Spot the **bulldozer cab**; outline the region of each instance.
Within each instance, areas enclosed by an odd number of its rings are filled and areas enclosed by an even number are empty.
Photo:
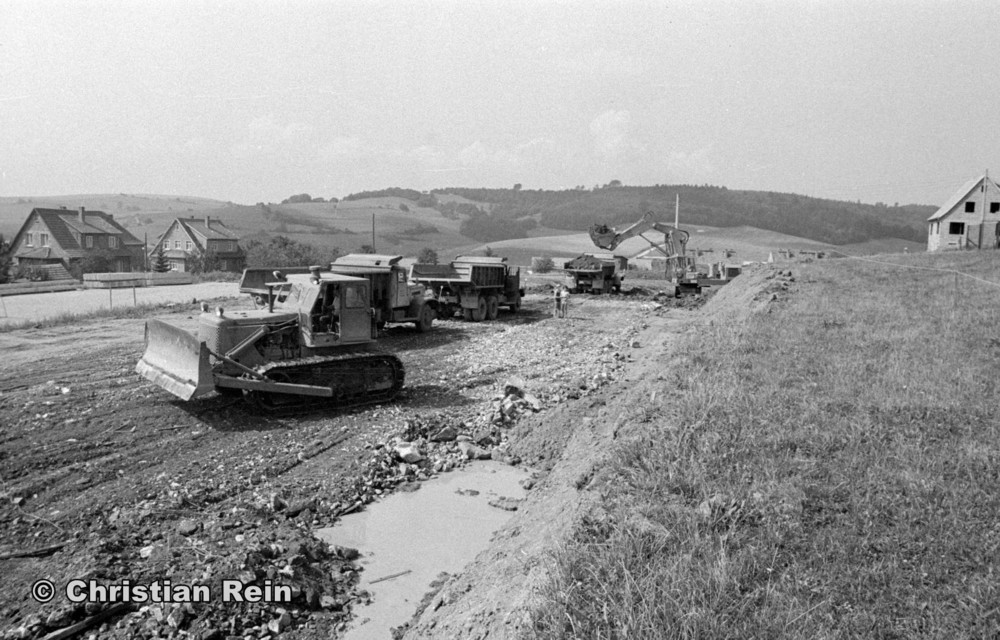
[[[328,274],[320,279],[311,278],[308,282],[294,282],[288,300],[296,304],[300,319],[300,325],[306,346],[315,348],[366,343],[372,340],[372,320],[367,279]]]

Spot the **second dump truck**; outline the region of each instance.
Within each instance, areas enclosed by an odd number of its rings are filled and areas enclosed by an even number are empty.
[[[627,257],[608,254],[585,254],[564,263],[563,268],[567,275],[568,285],[572,293],[592,293],[601,294],[615,292],[620,292],[624,273],[627,269]]]
[[[473,321],[492,320],[497,319],[500,306],[506,306],[514,313],[520,309],[524,291],[520,283],[520,268],[512,269],[504,257],[460,256],[447,265],[415,264],[410,268],[410,279],[431,291],[428,295],[436,300],[438,318],[449,318],[460,311],[465,319]]]

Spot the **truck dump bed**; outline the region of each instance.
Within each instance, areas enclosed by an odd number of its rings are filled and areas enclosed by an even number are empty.
[[[448,265],[414,264],[411,270],[411,278],[427,283],[471,284],[480,287],[504,287],[508,269],[506,263],[506,258],[494,257],[464,257],[460,256]]]

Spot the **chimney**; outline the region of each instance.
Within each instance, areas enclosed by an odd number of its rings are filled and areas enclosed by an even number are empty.
[[[80,205],[79,210],[79,222],[82,224],[86,223],[85,222],[85,207]]]
[[[205,224],[206,228],[210,228],[211,218],[209,215],[206,215],[205,218]]]

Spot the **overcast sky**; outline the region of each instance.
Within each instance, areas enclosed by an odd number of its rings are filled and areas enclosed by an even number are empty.
[[[326,197],[391,186],[425,189],[452,186],[589,187],[616,179],[632,185],[703,183],[871,202],[939,204],[964,182],[990,168],[1000,178],[1000,76],[995,65],[1000,49],[1000,13],[993,2],[904,1],[746,2],[304,2],[51,2],[0,0],[0,196],[126,192],[202,196],[253,204],[303,192]]]

